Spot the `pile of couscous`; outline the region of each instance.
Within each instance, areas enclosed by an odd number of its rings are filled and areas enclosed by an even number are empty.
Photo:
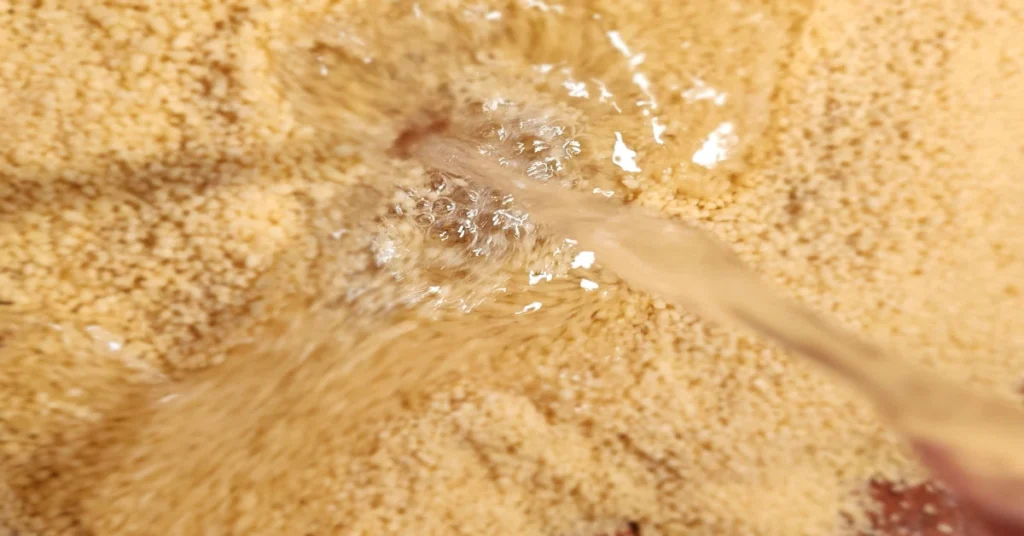
[[[1016,0],[975,2],[822,0],[656,2],[511,0],[412,2],[238,0],[234,1],[0,1],[0,373],[0,533],[19,534],[601,534],[630,528],[643,534],[843,534],[870,528],[898,535],[903,514],[942,534],[962,530],[938,501],[901,513],[901,485],[919,494],[924,474],[864,400],[763,341],[702,319],[617,281],[582,245],[528,224],[499,196],[410,162],[326,142],[283,92],[277,58],[330,20],[338,42],[374,61],[390,47],[379,39],[400,11],[430,31],[435,20],[520,37],[470,55],[479,84],[463,88],[489,113],[540,102],[556,113],[537,123],[521,122],[498,149],[532,178],[554,181],[695,223],[726,241],[765,278],[839,323],[974,388],[1019,401],[1024,373],[1024,182],[1024,100],[1023,4]],[[529,33],[521,17],[551,17],[545,33]],[[559,64],[559,45],[584,55]]]

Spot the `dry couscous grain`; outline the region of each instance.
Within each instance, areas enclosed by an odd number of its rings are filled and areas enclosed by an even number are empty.
[[[645,534],[827,534],[864,526],[867,482],[877,478],[913,485],[924,476],[865,402],[775,348],[630,289],[585,260],[585,248],[524,229],[481,230],[469,244],[488,248],[480,261],[467,261],[410,224],[417,216],[445,214],[477,202],[481,193],[404,161],[384,164],[321,144],[279,89],[272,54],[302,40],[322,20],[348,21],[372,38],[375,13],[404,9],[491,21],[515,10],[565,16],[557,7],[589,10],[627,66],[619,87],[530,63],[516,42],[506,43],[498,85],[536,84],[522,91],[569,113],[582,131],[555,138],[573,154],[565,173],[593,172],[588,189],[700,224],[726,241],[752,266],[815,309],[961,382],[1018,401],[1023,365],[1024,183],[1016,179],[1024,161],[1023,45],[1024,7],[1019,0],[884,2],[621,2],[353,2],[250,0],[0,2],[0,258],[0,526],[16,534],[286,533],[595,534],[636,520]],[[726,121],[735,121],[744,166],[709,169],[703,145]],[[398,199],[378,191],[382,173],[394,175]],[[630,86],[640,105],[605,100]],[[407,374],[425,362],[446,364],[426,375]],[[487,220],[504,208],[484,204]],[[328,305],[304,307],[315,296]]]

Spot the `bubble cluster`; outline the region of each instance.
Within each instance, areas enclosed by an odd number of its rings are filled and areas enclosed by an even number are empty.
[[[464,177],[444,170],[430,169],[424,184],[399,187],[399,193],[390,211],[390,219],[395,222],[408,221],[423,231],[429,242],[442,243],[457,247],[465,257],[459,264],[481,258],[502,261],[518,248],[530,247],[538,225],[525,210],[517,205],[515,197],[475,184],[471,177]],[[498,165],[539,181],[560,181],[565,187],[571,187],[575,179],[570,161],[582,153],[582,147],[568,123],[554,119],[552,114],[527,115],[514,104],[499,99],[477,104],[481,111],[480,122],[473,133],[481,154],[490,159]]]
[[[514,197],[475,185],[467,178],[432,169],[428,176],[428,182],[420,187],[400,187],[388,218],[391,224],[410,224],[420,230],[429,246],[445,246],[459,250],[460,254],[445,264],[458,264],[449,268],[462,267],[471,259],[484,259],[503,260],[518,246],[522,245],[535,234],[536,226],[529,214],[516,206]]]
[[[481,105],[485,115],[489,121],[476,132],[481,141],[480,152],[495,159],[499,165],[521,172],[532,179],[542,181],[559,180],[571,187],[574,178],[570,161],[582,154],[582,144],[576,137],[575,124],[570,116],[563,119],[558,115],[568,115],[562,107],[554,107],[541,111],[523,111],[515,104],[501,99]]]
[[[481,185],[474,177],[461,175],[445,169],[428,169],[417,178],[396,185],[371,246],[376,265],[390,274],[407,303],[429,300],[438,305],[454,305],[463,310],[472,310],[474,304],[511,284],[518,277],[524,280],[533,268],[549,272],[555,258],[567,254],[541,230],[541,225],[513,195]],[[526,110],[500,99],[473,102],[466,110],[474,115],[461,123],[470,126],[462,131],[477,147],[481,155],[495,165],[511,170],[532,180],[557,183],[566,188],[573,187],[580,175],[577,163],[584,149],[569,121],[557,106],[536,110]]]

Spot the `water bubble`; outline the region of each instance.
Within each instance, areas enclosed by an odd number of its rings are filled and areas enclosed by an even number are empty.
[[[477,203],[480,197],[479,192],[465,188],[460,188],[451,193],[451,197],[458,205],[473,205]]]
[[[440,197],[434,201],[432,205],[432,212],[436,215],[447,215],[452,213],[456,209],[456,204],[452,199],[445,197]]]
[[[415,211],[422,213],[431,213],[432,205],[430,201],[426,199],[421,199],[416,202],[415,207]]]
[[[430,185],[431,190],[438,193],[442,193],[446,191],[450,186],[448,178],[446,174],[442,173],[432,174]]]
[[[427,213],[423,213],[417,215],[414,220],[418,226],[425,227],[432,225],[435,222],[435,218],[433,214]]]

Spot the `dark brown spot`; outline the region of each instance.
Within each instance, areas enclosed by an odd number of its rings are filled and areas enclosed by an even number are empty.
[[[424,138],[430,135],[443,133],[447,131],[449,127],[449,122],[444,119],[438,119],[426,125],[415,125],[411,126],[402,132],[395,141],[391,149],[391,153],[395,156],[401,158],[410,158],[413,146]]]
[[[1001,532],[991,530],[968,510],[962,507],[951,493],[935,483],[926,483],[915,486],[896,486],[889,482],[872,482],[871,487],[872,498],[879,502],[880,510],[871,516],[873,527],[872,533],[881,536],[899,536],[904,535],[927,536],[1001,536]]]

